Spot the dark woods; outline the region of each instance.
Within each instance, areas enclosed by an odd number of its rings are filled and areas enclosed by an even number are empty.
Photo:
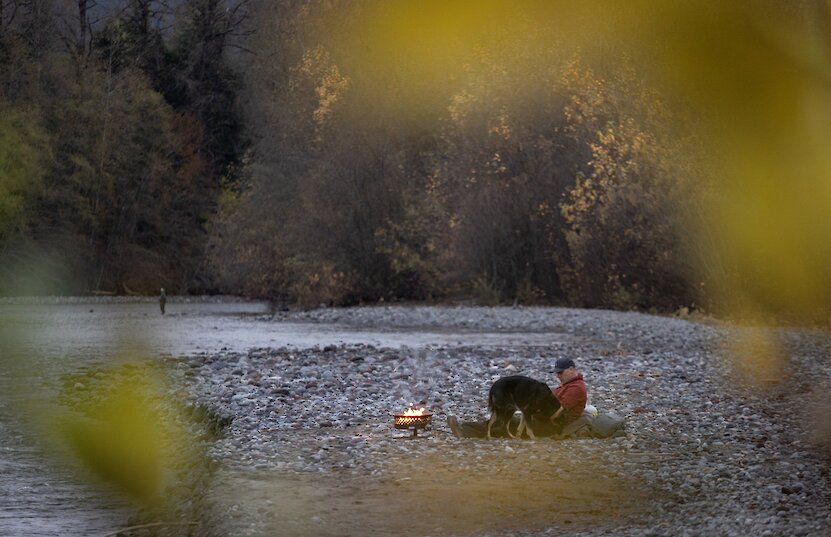
[[[237,94],[240,80],[229,65],[228,50],[234,38],[241,36],[244,13],[218,0],[159,2],[147,0],[111,1],[0,0],[0,137],[4,142],[0,150],[2,205],[0,212],[0,265],[3,292],[21,291],[19,280],[37,274],[39,287],[48,292],[148,292],[163,286],[180,292],[212,290],[212,278],[206,267],[208,229],[223,183],[233,183],[244,146]]]
[[[155,292],[160,286],[178,293],[229,292],[310,305],[438,298],[473,298],[483,303],[564,303],[581,306],[670,310],[703,303],[702,283],[692,275],[701,247],[687,228],[702,215],[688,191],[706,189],[707,178],[691,156],[696,136],[679,130],[677,119],[626,58],[597,63],[588,51],[569,49],[546,38],[550,29],[522,17],[496,31],[473,35],[470,46],[439,40],[438,46],[395,28],[396,20],[411,19],[407,4],[391,2],[379,16],[367,3],[302,0],[275,2],[209,0],[121,1],[0,0],[0,293],[26,292],[21,279],[37,280],[47,292]],[[388,39],[395,30],[405,41],[392,45]]]

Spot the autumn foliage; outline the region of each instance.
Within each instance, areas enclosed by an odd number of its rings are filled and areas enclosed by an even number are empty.
[[[313,49],[287,41],[257,41],[257,46],[272,47],[274,52],[253,60],[252,92],[262,109],[253,125],[258,139],[246,168],[247,186],[222,206],[212,257],[221,281],[234,291],[315,306],[321,303],[347,304],[365,301],[471,297],[483,303],[564,303],[595,307],[676,309],[696,303],[696,289],[684,249],[686,212],[678,209],[676,196],[690,186],[689,159],[678,147],[679,136],[670,136],[675,118],[624,57],[601,76],[576,52],[554,44],[526,49],[516,35],[506,31],[469,49],[448,52],[447,64],[458,65],[456,81],[426,79],[427,90],[405,73],[423,68],[418,59],[397,61],[381,76],[327,33]],[[327,15],[325,6],[316,13],[301,10],[280,23],[288,35],[306,34]],[[383,61],[387,51],[370,40],[360,54]],[[285,66],[274,70],[272,57],[280,50]],[[540,34],[545,31],[530,24],[525,31]]]
[[[719,1],[705,8],[647,0],[567,4],[541,1],[409,2],[190,0],[172,4],[147,0],[109,3],[1,0],[0,7],[0,292],[28,292],[21,279],[40,281],[39,292],[226,292],[309,306],[398,300],[473,299],[483,303],[551,304],[665,311],[696,308],[756,309],[794,313],[824,311],[830,287],[823,228],[827,171],[828,78],[827,5],[813,0],[783,4]],[[808,187],[787,188],[792,175]]]

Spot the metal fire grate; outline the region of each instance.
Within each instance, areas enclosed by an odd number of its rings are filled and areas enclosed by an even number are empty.
[[[413,435],[409,438],[417,438],[419,429],[424,429],[431,423],[433,413],[424,411],[422,414],[417,415],[401,413],[393,413],[395,429],[412,429]]]

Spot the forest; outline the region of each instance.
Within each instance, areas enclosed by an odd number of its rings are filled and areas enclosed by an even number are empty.
[[[346,305],[383,301],[470,300],[483,304],[549,304],[665,312],[746,309],[827,320],[831,283],[829,159],[825,148],[831,128],[829,6],[820,0],[675,3],[636,0],[623,7],[608,1],[582,3],[488,0],[478,2],[306,0],[0,0],[0,294],[85,294],[224,293],[266,298],[291,306]]]

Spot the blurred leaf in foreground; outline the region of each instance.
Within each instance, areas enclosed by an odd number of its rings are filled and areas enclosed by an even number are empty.
[[[138,363],[134,360],[110,368],[87,370],[63,377],[58,402],[61,409],[39,414],[49,431],[49,438],[60,447],[60,452],[70,454],[70,462],[88,476],[107,486],[113,487],[138,504],[158,513],[176,509],[177,495],[191,495],[190,480],[199,479],[200,472],[205,468],[199,444],[192,441],[192,435],[202,430],[201,424],[191,424],[179,405],[171,396],[159,362]],[[190,424],[196,428],[190,431]]]
[[[110,381],[104,388],[107,392],[101,400],[91,404],[87,415],[73,414],[61,415],[56,430],[57,438],[66,444],[82,467],[104,482],[113,485],[134,499],[147,503],[157,498],[161,492],[163,471],[163,456],[166,439],[162,420],[147,404],[150,387],[149,383],[137,384],[135,379],[123,378]]]

